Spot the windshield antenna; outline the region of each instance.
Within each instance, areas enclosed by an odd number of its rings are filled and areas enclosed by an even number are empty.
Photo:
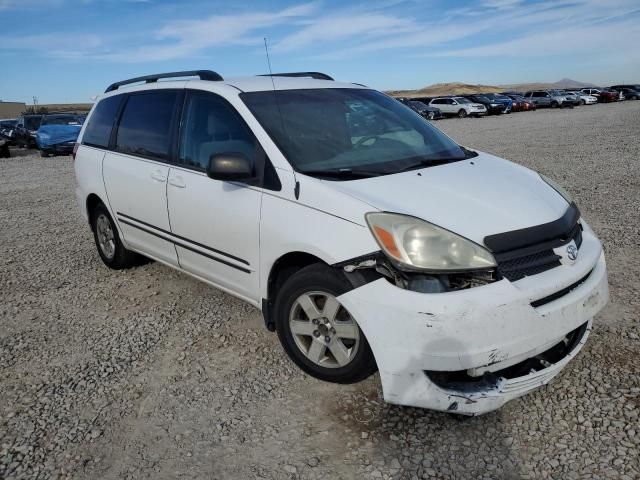
[[[276,106],[278,110],[282,130],[284,135],[286,136],[286,129],[283,117],[278,99],[277,91],[274,80],[271,65],[268,47],[267,37],[263,37],[265,50],[269,72],[269,76],[271,80]],[[294,193],[297,201],[299,199],[300,191],[300,185],[298,181],[297,181],[295,169],[292,171],[295,181]]]

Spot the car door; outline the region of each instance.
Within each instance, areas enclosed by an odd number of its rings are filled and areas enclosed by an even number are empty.
[[[125,100],[112,142],[113,148],[106,153],[103,163],[103,177],[109,203],[126,243],[132,248],[170,265],[178,266],[176,250],[171,238],[166,195],[169,164],[172,154],[178,115],[179,102],[182,92],[174,89],[155,89],[129,94]]]
[[[259,278],[258,274],[260,211],[263,191],[259,188],[235,182],[220,181],[207,177],[206,170],[210,159],[213,155],[227,153],[242,153],[256,165],[260,164],[263,154],[261,148],[251,132],[233,106],[219,96],[209,92],[192,90],[187,92],[181,121],[177,164],[170,169],[167,191],[169,216],[178,254],[179,264],[185,270],[256,304],[259,296]]]

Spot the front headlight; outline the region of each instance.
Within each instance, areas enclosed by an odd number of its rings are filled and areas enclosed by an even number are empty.
[[[409,268],[439,273],[456,272],[492,268],[496,266],[496,262],[490,252],[469,240],[442,228],[417,218],[405,215],[382,212],[371,212],[366,215],[366,220],[371,231],[385,254],[398,264]]]
[[[569,204],[573,203],[573,199],[567,190],[558,183],[542,174],[539,173],[539,175],[543,181],[544,181],[566,200]]]

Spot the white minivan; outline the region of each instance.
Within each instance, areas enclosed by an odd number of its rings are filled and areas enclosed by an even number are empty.
[[[142,77],[112,84],[95,105],[83,127],[74,153],[78,204],[93,231],[98,252],[108,268],[130,268],[140,254],[193,276],[261,308],[267,329],[276,331],[286,352],[301,369],[319,379],[341,383],[358,382],[378,370],[386,402],[471,415],[485,413],[550,381],[582,348],[591,329],[592,319],[608,301],[608,282],[602,246],[568,194],[549,178],[503,159],[460,146],[420,116],[387,95],[357,84],[336,82],[322,73],[305,72],[226,80],[213,71],[203,70]]]

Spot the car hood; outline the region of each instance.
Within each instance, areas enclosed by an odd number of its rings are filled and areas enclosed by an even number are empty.
[[[561,217],[568,207],[567,201],[533,171],[486,153],[480,153],[477,157],[467,160],[395,174],[353,181],[339,182],[330,182],[335,189],[368,204],[373,209],[411,215],[425,220],[466,237],[480,244],[484,244],[484,238],[488,235],[519,229],[551,222]]]

